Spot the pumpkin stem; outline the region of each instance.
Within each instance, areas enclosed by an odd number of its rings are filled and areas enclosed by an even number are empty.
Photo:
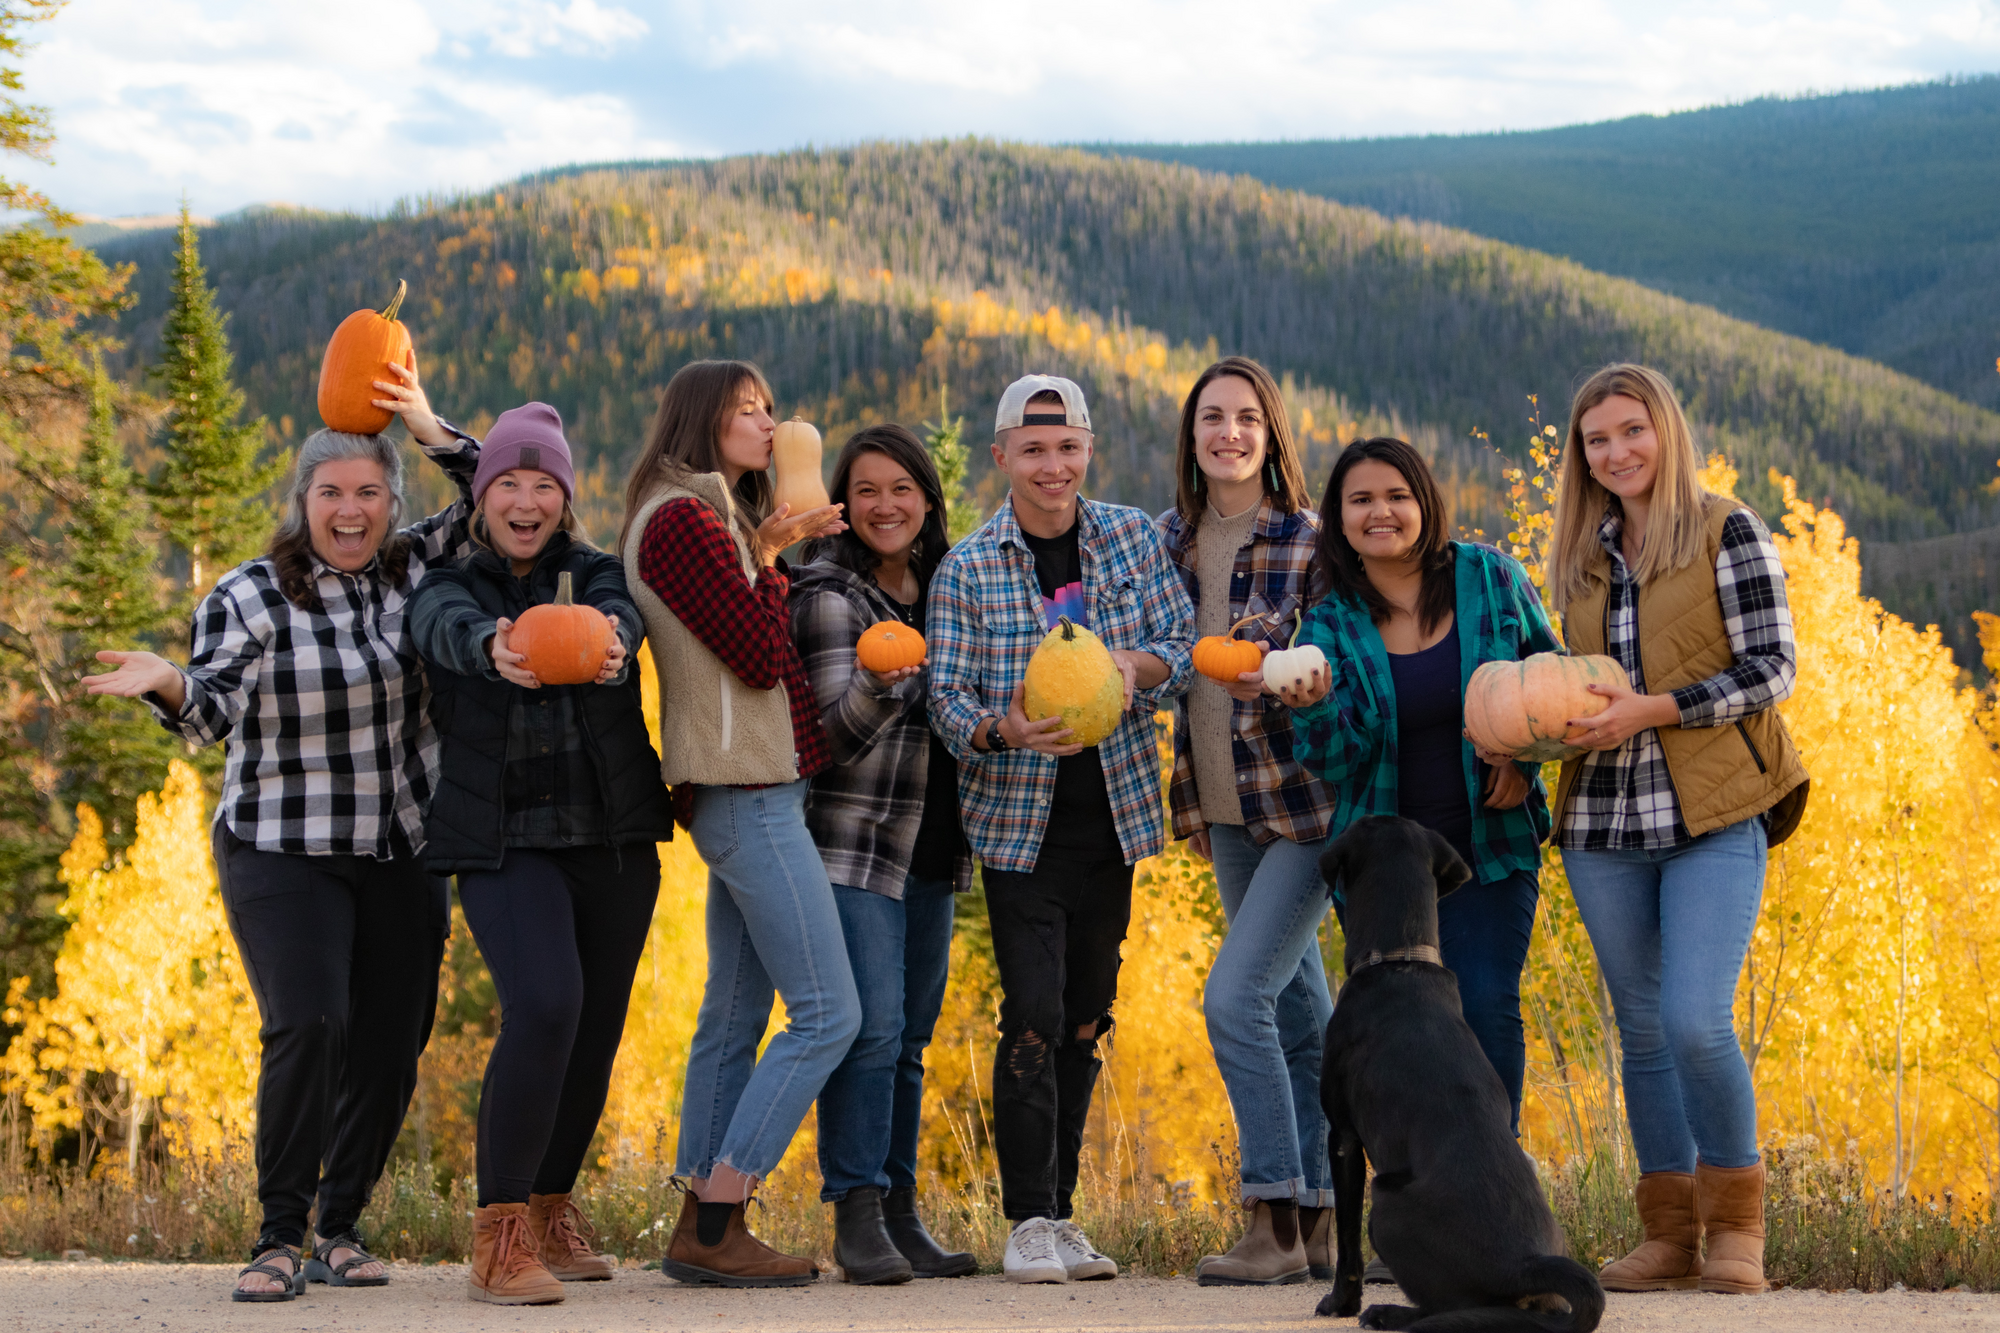
[[[1069,618],[1065,617],[1059,617],[1059,627],[1065,642],[1074,641],[1076,628]]]
[[[573,586],[572,571],[561,571],[558,577],[558,587],[553,605],[564,606],[573,605]]]
[[[1296,622],[1294,632],[1287,644],[1288,648],[1295,647],[1297,638],[1302,631],[1303,623],[1303,610],[1302,606],[1296,610]]]
[[[1259,615],[1253,614],[1243,618],[1231,625],[1225,637],[1233,637],[1243,626],[1261,619]]]
[[[400,307],[407,293],[407,281],[399,279],[398,288],[394,296],[381,313],[384,320],[392,322],[396,320]]]

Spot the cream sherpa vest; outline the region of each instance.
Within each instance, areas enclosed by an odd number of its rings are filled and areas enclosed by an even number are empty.
[[[642,504],[629,530],[622,555],[630,591],[646,625],[660,692],[662,777],[669,786],[690,782],[706,785],[764,785],[791,782],[799,777],[788,695],[782,683],[767,690],[753,690],[742,683],[661,601],[639,575],[638,554],[653,513],[668,500],[693,497],[717,511],[734,538],[745,575],[754,586],[759,572],[736,524],[733,498],[720,473],[693,474],[664,485]]]

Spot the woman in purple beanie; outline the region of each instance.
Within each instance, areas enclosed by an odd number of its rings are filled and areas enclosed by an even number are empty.
[[[563,1281],[609,1280],[613,1265],[588,1243],[593,1230],[570,1196],[602,1111],[638,962],[647,939],[659,880],[656,843],[672,838],[671,808],[642,715],[639,676],[629,668],[645,632],[619,560],[585,541],[573,511],[573,466],[557,410],[537,401],[501,414],[486,438],[473,484],[472,553],[431,574],[411,605],[411,636],[430,669],[432,716],[442,743],[440,773],[427,821],[427,868],[457,875],[461,903],[502,1001],[502,1024],[484,1076],[477,1131],[478,1200],[469,1295],[499,1305],[561,1301]],[[530,607],[555,601],[566,577],[575,603],[595,607],[611,620],[615,632],[594,682],[545,685],[509,645],[515,620]]]

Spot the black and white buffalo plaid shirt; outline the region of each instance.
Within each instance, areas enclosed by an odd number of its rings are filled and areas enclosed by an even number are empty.
[[[1781,561],[1766,525],[1750,508],[1738,508],[1725,520],[1716,561],[1717,594],[1735,662],[1723,672],[1673,691],[1682,727],[1721,727],[1774,706],[1793,692],[1798,660]],[[1689,842],[1657,732],[1647,728],[1614,750],[1589,754],[1564,818],[1558,845],[1575,850],[1663,850]],[[1636,691],[1646,691],[1637,628],[1637,589],[1621,550],[1622,516],[1614,507],[1599,528],[1599,540],[1610,557],[1611,581],[1607,611],[1607,652],[1624,666]]]
[[[480,447],[471,437],[460,435],[454,444],[423,451],[458,483],[459,501],[403,530],[412,543],[405,583],[390,587],[379,575],[379,560],[350,575],[315,560],[316,586],[325,611],[306,611],[281,594],[275,563],[267,557],[246,562],[222,577],[196,610],[184,678],[185,704],[176,715],[147,695],[163,726],[200,746],[227,740],[224,786],[217,816],[238,838],[262,851],[307,855],[360,855],[382,860],[422,850],[423,820],[438,762],[438,740],[426,713],[427,683],[420,657],[405,630],[407,606],[426,566],[469,550],[470,489]]]

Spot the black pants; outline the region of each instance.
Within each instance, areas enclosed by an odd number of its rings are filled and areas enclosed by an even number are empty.
[[[1130,909],[1132,868],[1119,860],[1079,863],[1044,856],[1033,872],[983,871],[995,955],[1003,992],[993,1080],[994,1129],[1004,1215],[1010,1220],[1070,1216],[1085,1125],[1100,1066],[1096,1045],[1108,1029]],[[1094,1037],[1077,1038],[1077,1028],[1096,1023]]]
[[[657,848],[649,842],[624,846],[544,850],[509,849],[500,870],[463,872],[459,876],[460,903],[496,986],[502,1009],[501,1029],[487,1065],[479,1110],[476,1150],[479,1205],[528,1202],[530,1194],[569,1193],[598,1127],[626,1017],[633,977],[649,933],[660,876]]]
[[[259,1243],[301,1244],[316,1195],[315,1231],[322,1236],[338,1235],[355,1225],[387,1160],[416,1086],[418,1060],[430,1034],[449,919],[448,888],[403,847],[390,862],[349,855],[310,856],[258,851],[217,823],[213,850],[224,905],[261,1017],[255,1153],[263,1217]]]

